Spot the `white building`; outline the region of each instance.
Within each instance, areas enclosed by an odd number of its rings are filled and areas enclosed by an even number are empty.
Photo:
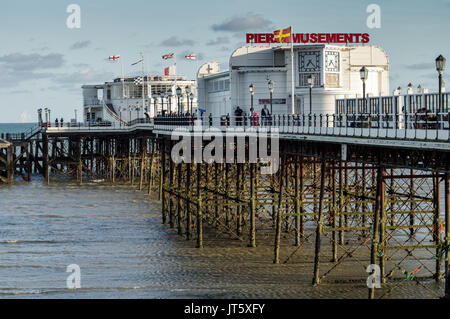
[[[83,85],[84,120],[94,122],[109,121],[113,122],[120,121],[129,121],[138,118],[143,118],[146,114],[151,117],[157,114],[163,113],[177,112],[179,102],[181,112],[185,113],[190,110],[195,111],[197,107],[197,86],[195,80],[188,80],[183,76],[144,76],[144,85],[136,79],[141,77],[125,77],[123,82],[121,78],[117,78],[112,82],[108,82],[98,85]],[[177,98],[176,90],[179,86],[181,90],[181,99]],[[144,87],[144,97],[141,95]]]
[[[386,52],[377,46],[363,45],[354,46],[327,45],[295,45],[293,49],[294,65],[294,107],[292,111],[292,81],[291,46],[270,47],[266,46],[246,46],[236,49],[232,54],[229,61],[229,70],[221,73],[219,62],[208,62],[201,66],[198,73],[198,98],[199,108],[206,109],[206,113],[218,116],[229,114],[233,116],[236,106],[240,106],[248,114],[251,105],[250,84],[254,85],[254,108],[259,114],[265,103],[270,110],[270,95],[268,87],[268,80],[274,81],[274,91],[272,100],[273,114],[289,113],[304,114],[309,114],[309,87],[307,81],[308,75],[315,75],[315,85],[312,89],[312,113],[335,114],[335,98],[362,97],[363,87],[359,70],[364,66],[368,69],[368,78],[366,82],[366,96],[381,96],[390,94],[389,83],[389,62]]]

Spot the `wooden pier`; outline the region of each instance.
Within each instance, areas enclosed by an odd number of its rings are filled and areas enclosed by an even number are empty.
[[[445,142],[431,146],[425,141],[413,141],[409,144],[402,140],[380,138],[379,143],[359,138],[340,140],[338,136],[332,139],[316,134],[295,134],[291,131],[279,134],[279,167],[271,174],[261,174],[261,169],[267,165],[258,161],[238,162],[236,153],[232,162],[173,162],[171,152],[176,141],[171,139],[172,129],[154,124],[114,129],[44,129],[30,138],[8,143],[0,141],[1,181],[11,183],[14,173],[29,181],[32,173],[41,174],[49,184],[56,177],[75,178],[80,184],[86,179],[104,179],[112,183],[127,183],[150,195],[157,196],[161,203],[161,221],[187,240],[195,240],[196,247],[201,248],[208,244],[204,239],[204,230],[213,231],[222,239],[242,242],[242,249],[251,249],[260,244],[258,238],[270,236],[273,247],[273,263],[290,263],[294,256],[301,256],[303,247],[312,246],[314,252],[311,282],[315,285],[353,281],[366,282],[368,264],[379,265],[381,283],[393,283],[406,280],[425,287],[424,282],[431,279],[439,283],[446,278],[445,296],[450,297],[449,269],[450,225],[450,150]],[[339,269],[347,266],[350,261],[358,270],[352,278],[339,278]],[[222,142],[223,159],[227,149],[237,149],[239,141],[234,138]],[[252,140],[244,135],[245,154],[249,157]],[[204,151],[208,143],[203,141],[199,149],[195,149],[194,136],[192,140],[191,152]],[[381,297],[373,287],[367,290],[369,298]]]

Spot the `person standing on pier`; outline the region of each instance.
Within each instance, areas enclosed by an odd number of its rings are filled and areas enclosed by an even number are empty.
[[[234,115],[235,113],[236,121],[236,126],[241,126],[242,124],[242,118],[243,110],[238,106],[237,105]]]
[[[250,110],[251,121],[251,125],[253,126],[257,126],[259,125],[258,120],[258,113],[255,111],[254,110],[253,106]]]

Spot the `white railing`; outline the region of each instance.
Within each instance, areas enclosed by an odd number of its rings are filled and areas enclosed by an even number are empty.
[[[309,115],[278,115],[267,117],[251,117],[247,116],[237,117],[224,116],[220,117],[209,116],[200,118],[181,116],[167,116],[148,119],[141,118],[125,123],[127,124],[105,122],[97,123],[66,123],[62,126],[43,127],[48,133],[57,132],[84,131],[132,131],[136,129],[143,129],[169,132],[181,127],[191,131],[212,128],[216,128],[224,131],[231,128],[247,131],[263,128],[269,130],[276,129],[280,134],[291,135],[305,135],[328,136],[386,139],[450,142],[450,118],[449,113],[418,113],[411,115],[386,114],[382,115],[377,114]]]
[[[387,115],[371,114],[352,115],[347,114],[339,115],[335,114],[315,115],[277,115],[263,118],[246,116],[238,117],[204,117],[196,122],[194,118],[178,117],[169,117],[155,118],[154,130],[172,131],[179,127],[184,127],[194,131],[194,125],[201,126],[203,130],[212,127],[224,130],[228,128],[239,128],[245,131],[260,128],[270,129],[275,128],[282,134],[322,135],[327,136],[335,136],[369,138],[418,140],[450,142],[450,118],[448,113],[435,114],[431,113],[418,113],[411,115],[385,114]]]

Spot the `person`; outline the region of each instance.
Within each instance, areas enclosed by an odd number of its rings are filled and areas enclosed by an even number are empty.
[[[251,124],[253,126],[257,126],[259,125],[258,120],[258,114],[254,109],[253,107],[250,108]]]
[[[267,105],[264,105],[263,109],[261,111],[261,116],[263,125],[268,125],[268,119],[270,115],[268,108],[267,110]]]
[[[55,121],[55,126],[58,127],[59,127],[58,120],[58,118],[56,118]]]
[[[243,110],[238,106],[237,106],[234,115],[235,113],[236,120],[236,124],[237,126],[241,126],[242,124],[242,118]]]
[[[61,127],[63,127],[63,123],[64,121],[62,117],[60,121]]]

